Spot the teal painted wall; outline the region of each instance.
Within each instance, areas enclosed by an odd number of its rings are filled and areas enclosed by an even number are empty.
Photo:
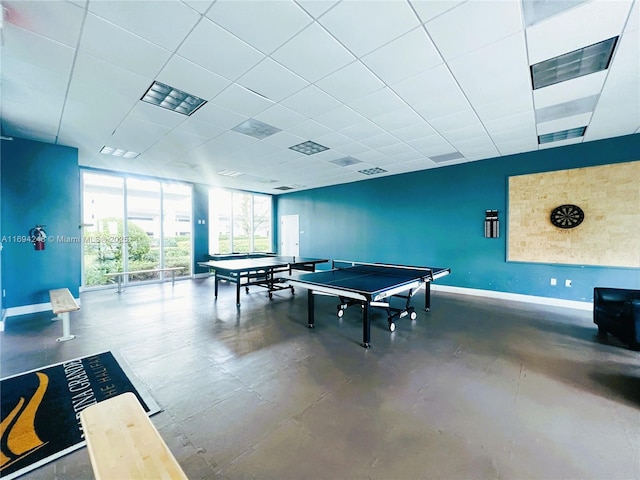
[[[594,285],[640,289],[640,269],[633,269],[506,262],[506,245],[508,176],[640,160],[640,134],[617,138],[510,156],[294,193],[279,195],[276,200],[278,216],[298,213],[300,221],[300,254],[305,256],[362,261],[449,267],[453,274],[440,280],[439,284],[469,288],[580,301],[592,301]],[[500,218],[500,239],[484,239],[484,215],[486,209],[498,209]],[[564,287],[564,279],[572,279],[572,288]],[[558,286],[550,286],[551,277],[558,278]]]
[[[2,141],[1,164],[1,228],[3,244],[2,261],[2,285],[6,293],[2,308],[8,308],[49,302],[48,290],[56,288],[68,287],[74,297],[78,298],[81,279],[81,244],[80,185],[77,149],[14,138],[14,141]],[[20,242],[36,224],[44,225],[49,239],[44,251],[36,251],[31,243]]]

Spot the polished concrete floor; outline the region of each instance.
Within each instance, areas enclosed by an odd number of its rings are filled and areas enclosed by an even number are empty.
[[[82,309],[72,316],[73,341],[56,343],[62,325],[50,321],[50,313],[9,318],[0,337],[2,376],[110,349],[122,358],[138,380],[164,410],[151,418],[190,479],[640,479],[640,353],[626,349],[613,339],[598,340],[590,312],[436,292],[432,293],[432,312],[419,311],[417,320],[401,319],[395,332],[388,332],[386,318],[379,310],[373,318],[370,350],[361,347],[360,310],[352,306],[339,321],[335,314],[336,298],[316,298],[316,329],[306,329],[307,307],[306,292],[277,292],[271,302],[259,287],[242,296],[242,307],[235,307],[233,286],[222,285],[218,301],[213,300],[213,278],[130,287],[120,295],[111,290],[82,293]],[[90,479],[94,477],[85,447],[26,475],[23,479]],[[419,294],[414,304],[421,305],[424,298]]]

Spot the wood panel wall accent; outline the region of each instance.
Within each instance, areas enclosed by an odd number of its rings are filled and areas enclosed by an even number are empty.
[[[640,161],[509,177],[508,196],[508,238],[507,261],[640,268]],[[573,204],[581,207],[585,214],[583,223],[573,229],[561,229],[551,225],[550,214],[554,208],[564,204]]]

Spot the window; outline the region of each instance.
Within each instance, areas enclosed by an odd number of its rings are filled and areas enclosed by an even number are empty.
[[[231,191],[218,188],[210,189],[209,228],[209,253],[214,254],[260,252],[269,252],[273,250],[272,224],[272,197],[268,195],[262,195]]]

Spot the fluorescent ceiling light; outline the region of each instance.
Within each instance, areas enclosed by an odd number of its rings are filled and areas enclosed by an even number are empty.
[[[541,135],[538,136],[538,143],[541,144],[549,143],[579,137],[584,136],[587,127],[585,126],[575,128]]]
[[[232,130],[258,139],[263,139],[276,133],[280,132],[282,130],[275,127],[251,118],[233,128]]]
[[[372,175],[382,173],[388,172],[387,171],[383,169],[378,167],[374,167],[369,169],[361,170],[358,172],[367,175]]]
[[[153,83],[145,93],[141,99],[142,101],[183,114],[188,116],[195,112],[198,108],[205,104],[205,100],[162,83],[155,81]]]
[[[277,187],[273,188],[276,190],[280,190],[283,191],[292,190],[293,188],[294,187],[286,186],[279,186],[281,187]]]
[[[329,148],[311,141],[308,141],[289,147],[289,149],[308,155],[315,154],[329,149]]]
[[[531,70],[532,82],[534,90],[589,74],[607,69],[610,63],[618,38],[617,36],[609,39],[532,65]]]
[[[100,153],[124,158],[133,159],[140,155],[138,152],[128,151],[127,150],[104,146],[101,150]]]
[[[232,177],[236,177],[244,175],[243,173],[230,170],[223,170],[218,172],[218,174],[222,176]]]

